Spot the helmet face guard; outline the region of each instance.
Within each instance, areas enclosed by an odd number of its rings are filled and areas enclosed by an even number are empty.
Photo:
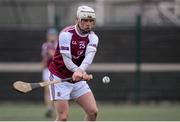
[[[92,20],[94,23],[93,27],[95,24],[96,17],[94,9],[90,8],[92,7],[84,6],[79,6],[77,12],[77,19],[78,23],[80,23],[84,20]],[[91,31],[84,30],[79,27],[80,31],[84,34],[86,34],[90,32]]]
[[[79,20],[86,19],[91,19],[95,20],[96,18],[95,12],[94,9],[90,8],[92,7],[84,6],[79,6],[77,12],[77,18],[81,19]]]

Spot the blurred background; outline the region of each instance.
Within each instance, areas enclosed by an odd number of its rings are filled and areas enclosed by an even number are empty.
[[[43,113],[43,89],[38,89],[27,94],[22,94],[15,91],[12,87],[13,82],[19,80],[30,82],[42,81],[41,56],[41,47],[46,39],[46,30],[50,27],[56,27],[59,31],[68,25],[73,25],[78,5],[88,5],[95,9],[97,18],[95,32],[99,37],[100,41],[98,46],[98,50],[94,62],[88,71],[94,75],[94,80],[89,84],[100,106],[100,120],[180,120],[179,114],[180,112],[180,49],[180,0],[85,0],[0,0],[0,105],[2,109],[0,109],[0,120],[46,120],[40,113]],[[111,79],[110,84],[103,84],[101,78],[107,74]],[[16,113],[21,112],[25,107],[28,112],[23,118],[17,117]],[[72,112],[71,120],[81,120],[81,116],[77,116]],[[34,115],[30,116],[37,107],[39,116]],[[133,114],[124,114],[128,111]],[[77,109],[75,104],[74,110]],[[35,106],[34,110],[31,106]],[[112,113],[110,116],[108,113]],[[12,108],[16,106],[17,108]]]

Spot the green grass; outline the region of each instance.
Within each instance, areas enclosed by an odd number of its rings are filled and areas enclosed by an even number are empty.
[[[134,120],[139,121],[141,120],[146,121],[155,121],[153,120],[160,121],[175,121],[173,120],[179,121],[180,119],[180,105],[178,104],[168,104],[148,105],[142,105],[122,104],[108,104],[98,103],[99,110],[98,119],[100,121],[127,121],[125,120],[132,121]],[[0,121],[7,121],[5,120],[11,121],[15,120],[18,121],[22,120],[23,121],[39,121],[37,120],[44,121],[50,121],[55,119],[48,119],[44,117],[45,110],[46,110],[44,105],[39,103],[12,103],[8,103],[2,102],[4,103],[0,103]],[[84,116],[84,114],[82,110],[79,106],[75,104],[71,104],[70,110],[69,119],[70,120],[76,121],[83,120]]]

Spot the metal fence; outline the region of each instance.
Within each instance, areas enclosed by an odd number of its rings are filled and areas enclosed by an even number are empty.
[[[98,49],[94,62],[88,71],[94,75],[93,81],[89,83],[95,95],[97,100],[108,101],[133,101],[138,98],[138,100],[145,101],[153,100],[158,101],[166,100],[171,101],[180,101],[180,87],[179,83],[180,73],[180,48],[179,50],[180,41],[179,28],[175,27],[155,28],[151,28],[142,28],[141,57],[140,71],[141,75],[137,81],[136,76],[136,44],[136,38],[135,34],[136,30],[135,28],[100,28],[96,30],[100,38]],[[41,88],[25,95],[14,91],[12,87],[13,82],[17,80],[23,80],[29,82],[36,82],[41,81],[40,53],[41,46],[46,31],[32,30],[10,29],[12,30],[1,30],[0,33],[0,77],[0,96],[1,100],[42,100],[43,93]],[[110,76],[111,82],[106,85],[102,83],[102,77],[106,75]]]

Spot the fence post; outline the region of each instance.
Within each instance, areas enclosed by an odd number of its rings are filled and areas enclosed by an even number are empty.
[[[136,65],[135,80],[135,92],[134,101],[135,103],[139,103],[140,99],[141,89],[141,71],[140,67],[141,63],[141,14],[138,14],[136,17],[136,33],[135,31],[136,35],[136,49],[135,53],[136,51],[136,57],[135,55],[136,59]]]

